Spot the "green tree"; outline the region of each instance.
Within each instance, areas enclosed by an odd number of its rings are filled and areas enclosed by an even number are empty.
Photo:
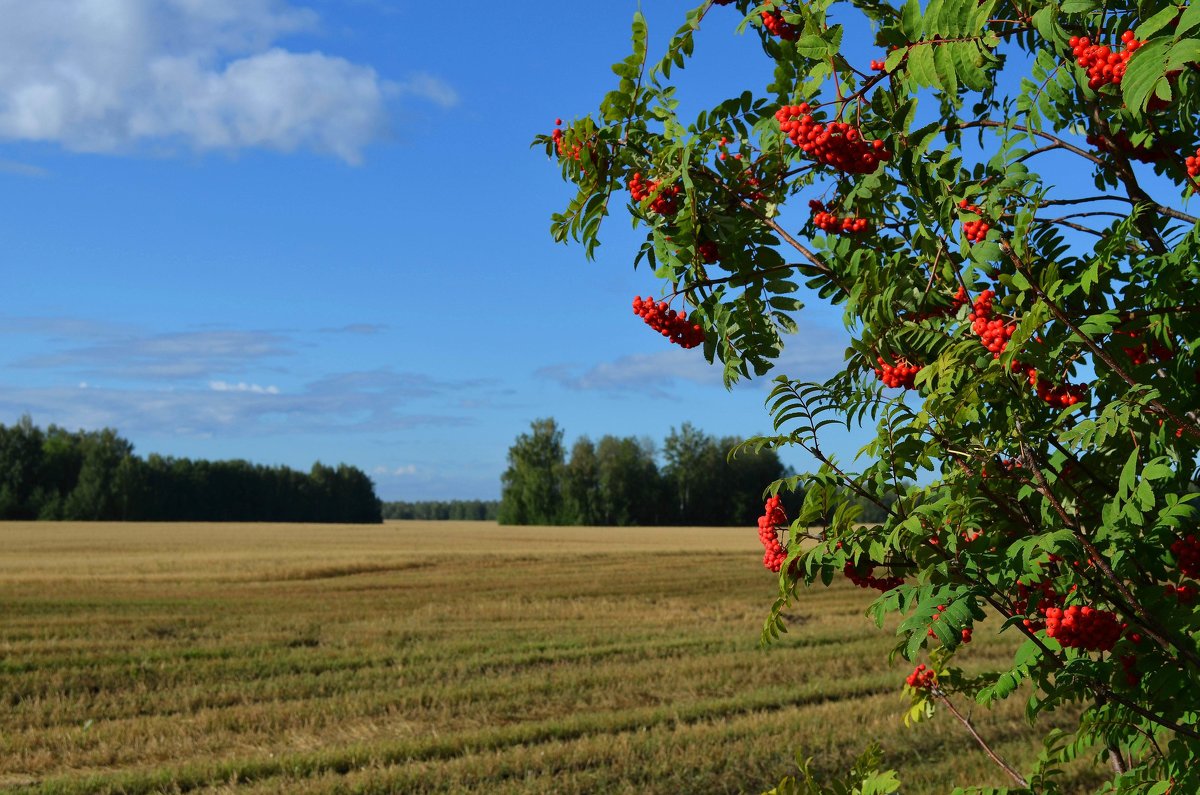
[[[41,467],[43,436],[42,431],[34,425],[29,415],[25,415],[12,427],[0,426],[0,519],[32,519],[37,517],[39,505],[34,504],[33,499],[37,486],[37,477]]]
[[[121,517],[124,501],[118,490],[120,484],[118,473],[123,461],[132,455],[133,446],[110,429],[81,435],[82,464],[74,487],[66,498],[63,508],[63,518],[73,520],[114,520]]]
[[[598,507],[601,524],[612,526],[641,525],[656,525],[664,522],[663,495],[652,444],[632,437],[620,438],[606,434],[598,443],[596,449],[596,463],[599,488]]]
[[[1021,772],[986,750],[1018,787],[1052,794],[1060,764],[1088,752],[1112,766],[1106,792],[1200,792],[1200,518],[1195,490],[1200,442],[1200,222],[1182,203],[1200,188],[1200,3],[1171,0],[708,0],[689,13],[659,59],[650,60],[645,19],[634,17],[632,54],[613,67],[619,81],[597,111],[538,139],[579,191],[550,227],[556,239],[577,238],[592,256],[605,214],[623,204],[647,233],[633,263],[646,262],[681,315],[644,307],[644,319],[682,345],[698,342],[730,381],[769,373],[793,330],[802,295],[840,307],[852,336],[842,372],[819,384],[778,376],[767,403],[776,432],[747,446],[800,446],[820,464],[817,470],[774,483],[771,490],[804,488],[804,505],[789,523],[772,500],[765,509],[766,526],[788,527],[786,556],[774,555],[780,590],[763,635],[773,639],[798,588],[842,574],[881,593],[870,610],[879,623],[894,613],[898,656],[923,663],[906,680],[916,718],[965,698],[986,706],[1009,697],[1028,697],[1031,716],[1067,711],[1079,719],[1066,737],[1048,731],[1044,759]],[[706,29],[739,26],[770,67],[771,80],[683,119],[676,94],[704,20]],[[981,675],[967,675],[955,664],[977,622],[1022,638],[1014,656]],[[830,424],[874,426],[876,434],[856,461],[839,461],[821,445]],[[877,506],[881,520],[862,524],[861,500]],[[874,60],[856,46],[874,40]]]
[[[552,418],[534,420],[531,424],[531,432],[519,436],[508,452],[508,467],[502,476],[502,493],[498,519],[501,524],[560,524],[563,519],[562,473],[564,466],[563,432]]]
[[[596,525],[601,524],[602,515],[600,503],[601,499],[598,458],[595,445],[585,436],[578,438],[572,447],[570,458],[563,472],[564,509],[567,523],[581,525]]]
[[[715,514],[722,513],[718,507],[723,501],[720,494],[724,489],[723,475],[724,463],[715,439],[694,427],[690,422],[684,422],[678,430],[673,428],[664,440],[663,453],[665,464],[662,473],[666,486],[675,498],[675,520],[683,525],[726,524],[726,518],[723,514],[718,518]],[[759,492],[763,484],[770,480],[759,482]]]

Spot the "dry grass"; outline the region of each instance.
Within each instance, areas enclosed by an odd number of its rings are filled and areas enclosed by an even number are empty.
[[[845,585],[815,590],[794,609],[790,635],[766,652],[756,642],[774,587],[752,529],[501,528],[489,523],[391,523],[381,526],[0,523],[0,674],[6,701],[0,724],[0,788],[15,792],[73,793],[612,792],[759,792],[788,771],[797,747],[830,770],[846,764],[870,738],[880,742],[904,775],[906,793],[947,792],[956,784],[1005,784],[1004,779],[948,718],[905,730],[898,685],[906,671],[885,664],[890,641],[861,618],[868,596]],[[1036,751],[1018,703],[976,718],[1007,755],[1027,763]],[[1007,653],[1007,647],[979,632],[967,658],[983,666]]]

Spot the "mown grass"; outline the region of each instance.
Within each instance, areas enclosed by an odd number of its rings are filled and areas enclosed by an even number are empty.
[[[488,523],[390,523],[383,526],[38,524],[0,523],[0,790],[21,793],[426,793],[761,792],[791,770],[794,750],[816,757],[822,770],[844,768],[869,740],[879,741],[905,781],[904,793],[946,793],[956,785],[1008,783],[947,715],[907,730],[899,687],[907,669],[886,664],[891,639],[862,617],[869,595],[843,583],[810,592],[791,612],[791,631],[767,651],[757,647],[761,623],[775,590],[752,529],[501,528]],[[1017,702],[973,718],[1001,753],[1026,766],[1039,750]],[[982,668],[1009,653],[1008,644],[981,631],[963,659]],[[1085,767],[1072,771],[1081,792],[1094,774]]]

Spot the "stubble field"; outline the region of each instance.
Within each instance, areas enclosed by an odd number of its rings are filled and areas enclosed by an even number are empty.
[[[819,759],[819,770],[841,769],[870,740],[878,741],[905,781],[904,793],[948,793],[956,784],[1004,785],[1007,781],[948,716],[905,729],[900,684],[910,668],[885,662],[892,640],[862,617],[870,595],[843,582],[811,591],[791,611],[790,633],[766,651],[757,646],[761,624],[775,591],[753,528],[504,528],[491,523],[395,522],[380,526],[0,523],[0,791],[22,793],[758,793],[791,771],[795,749]],[[1018,702],[973,718],[1001,753],[1024,766],[1039,750]],[[989,637],[984,624],[963,659],[981,668],[1009,653],[1009,643]],[[1089,777],[1087,767],[1074,771],[1079,790]]]

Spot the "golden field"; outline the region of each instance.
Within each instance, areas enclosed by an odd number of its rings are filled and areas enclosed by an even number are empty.
[[[869,740],[877,740],[902,775],[905,793],[947,793],[955,786],[1007,782],[948,715],[906,729],[900,685],[911,667],[886,664],[892,639],[862,616],[871,595],[843,583],[810,591],[790,612],[790,633],[765,651],[757,645],[763,619],[776,591],[774,576],[763,569],[755,529],[499,527],[492,523],[393,522],[382,525],[0,523],[0,672],[5,702],[0,717],[0,791],[22,793],[760,793],[790,771],[796,749],[830,771],[846,766]],[[1019,702],[973,716],[985,738],[1024,767],[1039,751]],[[961,659],[984,668],[1009,654],[1009,643],[988,636],[985,623]],[[1089,770],[1075,771],[1082,789]]]

